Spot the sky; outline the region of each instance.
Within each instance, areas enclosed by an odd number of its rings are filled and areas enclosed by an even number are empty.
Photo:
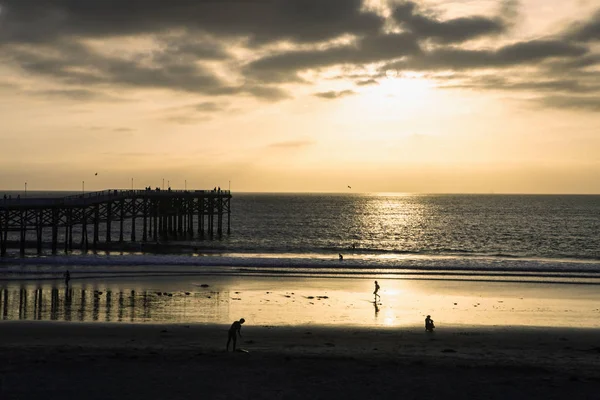
[[[217,186],[237,192],[360,192],[463,193],[600,193],[600,2],[596,0],[429,0],[425,1],[349,0],[0,0],[0,189],[67,190],[98,190],[113,188],[158,187],[209,189]]]

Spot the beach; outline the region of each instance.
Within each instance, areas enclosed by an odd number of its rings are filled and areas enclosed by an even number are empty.
[[[512,328],[508,329],[480,327],[441,329],[430,335],[419,329],[382,329],[334,327],[292,327],[244,326],[240,345],[249,352],[225,352],[226,325],[184,325],[5,322],[0,327],[2,334],[1,355],[2,399],[72,398],[101,399],[134,398],[271,398],[453,398],[526,399],[531,398],[562,399],[576,393],[579,398],[596,398],[600,384],[600,348],[598,344],[598,330],[582,329]]]
[[[597,398],[600,387],[599,307],[596,285],[438,280],[390,280],[376,275],[367,279],[214,276],[78,279],[76,274],[68,290],[61,281],[11,281],[2,283],[4,321],[0,322],[0,371],[3,399],[70,398],[188,398],[193,395],[208,398],[477,398],[566,398],[575,392],[579,398]],[[238,345],[249,352],[225,352],[228,326],[242,316],[246,319]],[[434,333],[425,333],[423,321],[426,314],[431,314],[437,326]],[[373,278],[381,284],[381,302],[372,302]]]

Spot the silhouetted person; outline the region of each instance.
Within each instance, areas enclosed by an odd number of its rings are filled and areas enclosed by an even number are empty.
[[[375,316],[377,316],[379,311],[379,308],[377,302],[372,303],[374,304],[375,312]]]
[[[343,256],[340,252],[339,256],[339,260],[342,261],[343,260]]]
[[[373,293],[375,298],[375,302],[376,301],[378,297],[380,300],[380,294],[379,296],[378,292],[380,289],[380,287],[377,281],[374,282],[375,286],[375,289]]]
[[[433,332],[433,331],[435,327],[434,322],[431,318],[428,314],[425,320],[425,328],[427,332]]]
[[[245,322],[245,318],[242,318],[238,321],[233,322],[233,323],[229,329],[228,334],[228,339],[226,349],[228,352],[230,343],[233,339],[233,351],[237,350],[236,349],[237,336],[238,334],[241,338],[242,337],[241,332],[241,325]]]
[[[70,279],[70,274],[68,270],[67,270],[64,275],[65,283],[68,287],[69,283],[69,282],[71,278]]]

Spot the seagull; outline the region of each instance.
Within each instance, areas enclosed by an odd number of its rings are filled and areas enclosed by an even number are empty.
[[[95,175],[96,176],[99,174],[96,172]]]
[[[347,187],[350,189],[351,189],[351,186],[348,185]]]

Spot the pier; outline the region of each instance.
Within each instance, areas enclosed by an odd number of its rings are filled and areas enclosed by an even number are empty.
[[[226,231],[228,235],[231,230],[231,192],[226,190],[123,190],[114,189],[56,198],[22,198],[0,199],[0,256],[6,256],[8,248],[18,246],[21,255],[25,254],[26,249],[34,246],[40,255],[44,247],[50,246],[52,254],[56,254],[61,247],[66,253],[76,248],[87,250],[115,242],[149,242],[187,240],[196,237],[203,238],[223,235],[225,216],[227,220]]]

